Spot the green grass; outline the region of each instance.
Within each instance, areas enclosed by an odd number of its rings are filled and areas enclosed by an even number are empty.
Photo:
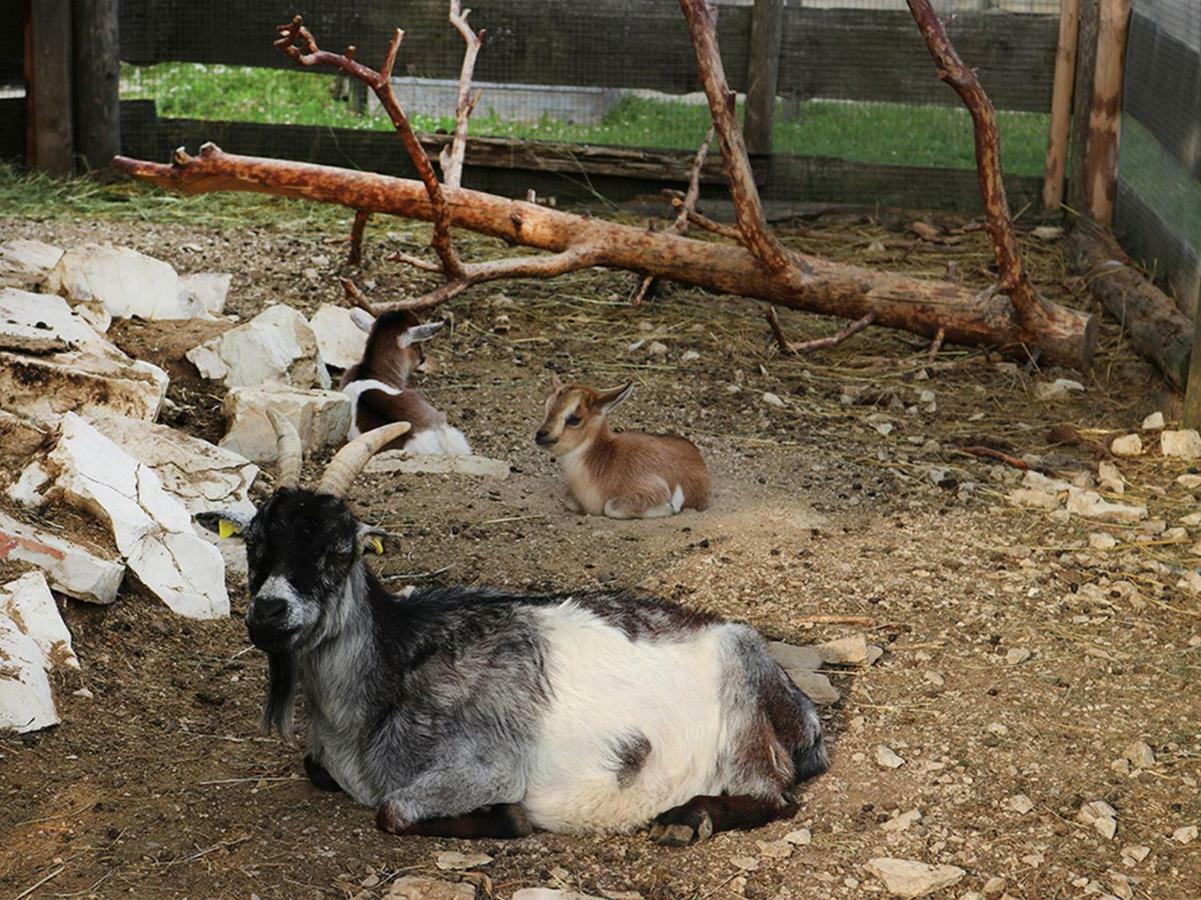
[[[152,67],[126,67],[122,76],[123,97],[155,99],[160,116],[388,130],[391,126],[385,115],[358,115],[333,96],[333,77],[306,72],[166,62]],[[801,104],[799,115],[791,120],[777,115],[775,146],[781,152],[912,166],[974,169],[974,151],[970,117],[960,108],[876,103],[865,104],[815,100]],[[486,93],[471,121],[471,133],[479,135],[666,149],[693,149],[709,126],[709,112],[705,106],[628,96],[619,101],[600,124],[580,125],[548,118],[535,122],[506,122],[489,110]],[[1039,175],[1043,170],[1048,115],[1002,111],[998,116],[1006,171],[1011,174]],[[412,118],[418,131],[452,130],[453,118],[416,115]]]
[[[1194,180],[1178,161],[1157,141],[1155,137],[1135,120],[1128,116],[1122,120],[1120,176],[1140,198],[1180,235],[1194,247],[1201,248],[1201,182]]]

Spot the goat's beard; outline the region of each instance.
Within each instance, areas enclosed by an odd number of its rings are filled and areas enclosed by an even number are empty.
[[[291,653],[285,650],[267,652],[268,662],[268,677],[267,694],[262,717],[262,727],[265,732],[276,731],[284,738],[290,738],[292,729],[293,709],[297,675],[295,659]]]

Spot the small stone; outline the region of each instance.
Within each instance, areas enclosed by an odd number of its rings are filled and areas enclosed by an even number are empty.
[[[869,872],[883,882],[887,890],[894,896],[910,898],[922,897],[958,883],[965,876],[965,871],[959,867],[947,865],[933,866],[919,861],[882,857],[870,860],[866,867]]]
[[[1002,893],[1004,891],[1006,883],[1005,879],[1001,877],[992,877],[986,881],[983,886],[982,891],[985,896],[991,896]]]
[[[85,687],[82,687],[72,692],[73,696],[79,697],[85,699],[94,699],[94,695],[92,691]]]
[[[1131,458],[1141,456],[1143,452],[1143,446],[1141,438],[1136,434],[1127,434],[1114,439],[1110,446],[1110,450],[1115,456]]]
[[[1031,651],[1025,648],[1011,648],[1006,655],[1006,662],[1010,665],[1018,665],[1030,659],[1032,655]]]
[[[1019,507],[1054,510],[1060,506],[1060,498],[1058,493],[1040,489],[1030,488],[1014,488],[1007,496],[1007,500],[1012,504]]]
[[[1112,839],[1116,833],[1117,828],[1116,811],[1112,806],[1104,801],[1097,800],[1083,805],[1077,815],[1078,820],[1086,824],[1092,825],[1097,832],[1107,839]]]
[[[1147,518],[1148,514],[1146,507],[1106,502],[1096,492],[1074,489],[1069,492],[1067,510],[1073,514],[1104,521],[1133,524]]]
[[[872,427],[880,434],[883,436],[887,436],[893,431],[895,426],[891,422],[885,421],[874,423]]]
[[[1187,489],[1194,489],[1201,488],[1201,475],[1193,474],[1183,474],[1176,477],[1176,482]]]
[[[762,401],[768,405],[779,408],[782,408],[786,406],[786,402],[776,394],[771,392],[764,392],[761,397]]]
[[[756,871],[759,867],[759,861],[753,857],[747,856],[738,856],[730,859],[731,864],[744,871]]]
[[[1101,488],[1111,493],[1124,493],[1125,483],[1120,471],[1115,464],[1109,461],[1101,461],[1098,466],[1098,482]]]
[[[444,870],[462,870],[475,868],[486,865],[492,862],[493,858],[487,854],[478,852],[466,853],[455,851],[445,851],[437,854],[435,861],[438,868]]]
[[[1142,845],[1127,845],[1121,849],[1121,855],[1128,864],[1135,864],[1140,863],[1146,859],[1150,854],[1152,848]]]
[[[883,768],[894,769],[901,767],[906,761],[888,746],[880,744],[876,747],[875,758],[877,764]]]
[[[1172,838],[1179,843],[1186,845],[1191,843],[1198,838],[1199,831],[1197,825],[1190,825],[1178,828],[1172,833]]]
[[[680,355],[680,362],[691,362],[700,359],[700,353],[693,350],[689,350]]]
[[[886,832],[897,832],[904,831],[917,822],[922,818],[921,811],[914,809],[893,817],[881,825],[882,830]]]
[[[816,645],[814,649],[819,652],[824,662],[828,664],[849,665],[864,665],[868,659],[867,645],[863,635],[854,635]]]
[[[449,882],[423,876],[414,876],[410,875],[399,878],[391,884],[388,891],[384,896],[386,900],[474,900],[477,891],[473,885],[462,882]]]
[[[811,844],[812,840],[812,835],[810,829],[806,828],[802,828],[788,833],[784,837],[785,841],[791,844],[799,846],[805,846]]]
[[[1141,740],[1133,743],[1123,752],[1123,757],[1130,762],[1131,766],[1136,769],[1152,768],[1155,764],[1155,756],[1151,747]]]
[[[1157,411],[1145,417],[1142,423],[1142,430],[1163,430],[1165,427],[1165,419],[1162,412]]]
[[[1046,401],[1063,399],[1073,392],[1084,392],[1084,386],[1079,382],[1068,379],[1057,379],[1053,382],[1039,382],[1034,385],[1034,393],[1037,400]]]
[[[1201,437],[1195,429],[1179,430],[1178,431],[1166,430],[1160,434],[1161,450],[1164,456],[1191,460],[1201,458]]]
[[[1008,799],[1007,806],[1016,813],[1024,815],[1034,809],[1034,803],[1026,794],[1017,794]]]
[[[785,841],[758,841],[757,845],[761,856],[770,859],[785,859],[791,856],[793,852],[793,845]]]
[[[1004,737],[1008,735],[1009,729],[1001,723],[993,722],[986,727],[986,731],[989,733],[999,737]]]
[[[1092,549],[1103,550],[1108,550],[1117,546],[1118,542],[1111,534],[1104,532],[1094,532],[1089,535],[1089,545]]]
[[[665,356],[668,352],[668,347],[663,343],[659,341],[652,341],[647,348],[647,353],[652,356]]]

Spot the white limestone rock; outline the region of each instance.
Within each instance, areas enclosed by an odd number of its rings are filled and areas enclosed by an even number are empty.
[[[111,354],[118,358],[127,358],[80,314],[72,309],[64,299],[56,295],[35,293],[10,287],[0,289],[0,338],[4,339],[5,349],[18,349],[11,341],[16,338],[52,340],[57,344],[53,350],[88,348]]]
[[[21,630],[14,621],[5,615],[0,615],[0,732],[10,730],[22,733],[40,730],[58,724],[59,720],[47,674],[47,660],[35,641]]]
[[[191,317],[216,316],[223,313],[233,275],[227,273],[203,272],[179,276],[180,289],[184,298],[184,303],[194,312]]]
[[[24,461],[44,445],[48,437],[46,429],[38,422],[20,414],[0,409],[0,456],[12,457]]]
[[[80,665],[72,646],[72,637],[58,610],[44,575],[40,572],[29,572],[0,587],[0,614],[6,615],[26,634],[36,643],[52,666],[62,666],[78,670]]]
[[[376,473],[398,472],[408,474],[453,474],[491,478],[502,480],[508,477],[511,467],[508,461],[473,455],[409,454],[406,450],[390,450],[379,453],[368,462],[365,471]]]
[[[62,419],[59,442],[46,459],[45,467],[55,478],[45,496],[60,497],[94,515],[109,527],[129,567],[150,590],[176,612],[187,617],[203,619],[224,618],[230,613],[221,554],[194,532],[190,516],[185,506],[165,491],[153,469],[129,455],[79,415],[67,414]]]
[[[110,244],[85,244],[66,251],[46,278],[46,288],[67,298],[74,303],[97,301],[114,317],[140,317],[146,319],[186,319],[205,314],[203,306],[196,302],[182,286],[178,275],[171,265],[127,247],[117,247]]]
[[[1066,510],[1073,514],[1102,521],[1124,523],[1136,523],[1148,517],[1147,507],[1106,502],[1097,492],[1074,489],[1069,492]]]
[[[288,385],[304,389],[315,387],[327,389],[331,386],[329,375],[319,355],[316,336],[304,317],[292,307],[274,304],[252,319],[188,351],[185,357],[195,365],[203,377],[221,381],[228,387],[257,387],[270,384]]]
[[[275,432],[265,411],[270,407],[287,417],[298,431],[305,451],[344,443],[349,430],[351,415],[351,400],[341,392],[325,390],[306,390],[272,385],[259,388],[234,388],[228,392],[224,405],[224,415],[228,429],[219,446],[260,464],[271,463],[277,459]]]
[[[896,858],[878,857],[869,861],[866,867],[868,872],[880,880],[891,895],[906,898],[914,898],[928,895],[958,883],[966,873],[959,867],[948,865],[930,865],[919,861]]]
[[[253,514],[255,507],[249,498],[248,491],[259,472],[258,466],[239,454],[169,427],[108,413],[98,413],[87,416],[97,430],[138,461],[153,468],[166,490],[181,502],[191,514],[214,510],[229,510]]]
[[[1163,430],[1165,427],[1165,418],[1162,412],[1158,411],[1145,417],[1142,423],[1142,430],[1154,431],[1155,430]]]
[[[1201,458],[1201,437],[1196,430],[1188,429],[1184,430],[1163,430],[1160,435],[1161,451],[1165,457],[1169,457],[1190,460]]]
[[[1138,434],[1128,434],[1117,437],[1113,440],[1110,446],[1110,450],[1116,456],[1129,458],[1141,456],[1144,451],[1142,440]]]
[[[814,703],[823,705],[837,702],[840,698],[839,692],[830,682],[827,676],[817,671],[823,663],[822,655],[816,647],[792,645],[784,642],[772,641],[767,643],[769,654],[782,666],[789,677]]]
[[[1108,461],[1103,461],[1098,464],[1097,478],[1099,486],[1110,493],[1123,494],[1125,489],[1125,481],[1120,471],[1116,465]]]
[[[344,370],[358,364],[363,358],[368,334],[357,324],[352,310],[330,304],[323,304],[308,322],[315,335],[321,358],[328,365]]]
[[[0,284],[33,285],[40,283],[55,266],[63,254],[62,248],[36,240],[17,239],[0,244]]]
[[[45,422],[52,422],[66,412],[86,412],[105,409],[134,418],[153,420],[157,417],[168,387],[168,376],[162,369],[143,361],[121,360],[110,355],[81,350],[36,357],[0,351],[0,402],[5,408]]]
[[[53,589],[76,599],[94,603],[108,604],[114,601],[125,571],[124,565],[118,561],[102,558],[83,548],[24,524],[4,513],[0,513],[0,561],[7,559],[31,564],[42,570]]]

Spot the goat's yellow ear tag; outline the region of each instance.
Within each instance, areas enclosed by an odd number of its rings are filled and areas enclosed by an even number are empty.
[[[376,555],[383,555],[384,549],[382,539],[377,536],[373,536],[369,538],[369,544]]]
[[[236,523],[224,518],[219,520],[218,527],[219,538],[226,539],[237,534],[240,530]]]

